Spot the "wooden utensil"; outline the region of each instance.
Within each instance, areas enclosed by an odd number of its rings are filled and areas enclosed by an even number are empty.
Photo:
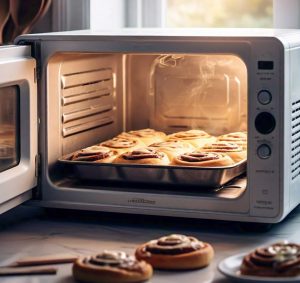
[[[44,265],[55,264],[68,263],[72,263],[79,257],[71,254],[54,254],[56,255],[51,255],[36,257],[29,257],[18,260],[10,266],[25,266]]]
[[[10,0],[10,13],[12,17],[13,21],[15,25],[15,29],[14,33],[13,38],[28,31],[36,22],[40,17],[41,12],[43,11],[43,7],[45,6],[45,0]]]
[[[39,17],[37,20],[38,22],[38,20],[43,18],[48,11],[52,3],[52,0],[44,0],[44,4],[40,12]],[[30,32],[33,27],[34,23],[30,26],[29,27],[27,32]]]
[[[15,25],[13,21],[11,16],[10,15],[4,27],[3,34],[3,43],[12,43],[14,38],[13,37],[15,29]]]
[[[9,0],[1,0],[0,3],[0,44],[4,43],[3,42],[3,30],[5,25],[9,18]]]
[[[33,28],[35,23],[36,23],[41,19],[42,19],[49,9],[51,5],[52,1],[53,0],[43,0],[44,3],[40,10],[38,15],[37,15],[35,20],[30,23],[27,27],[27,28],[24,29],[22,33],[29,33],[32,29]]]
[[[24,275],[48,275],[55,274],[57,273],[57,269],[52,267],[46,267],[36,266],[34,267],[0,267],[0,276],[5,276]]]

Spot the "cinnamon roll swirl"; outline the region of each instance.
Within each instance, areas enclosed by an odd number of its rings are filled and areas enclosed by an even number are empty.
[[[111,139],[103,142],[100,145],[111,149],[116,151],[120,154],[134,149],[137,148],[145,146],[145,144],[140,141],[141,140],[130,138],[132,139],[121,137],[115,137]]]
[[[162,132],[156,131],[157,130],[147,128],[147,129],[136,130],[132,131],[126,132],[121,133],[118,137],[125,138],[133,139],[137,139],[144,143],[147,146],[153,143],[160,142],[164,141],[166,137],[166,134]]]
[[[208,167],[218,167],[229,166],[234,164],[234,161],[227,155],[222,153],[214,152],[210,152],[192,151],[194,152],[186,153],[182,154],[175,157],[172,162],[173,165],[191,166]]]
[[[135,254],[138,259],[147,261],[149,263],[155,268],[159,269],[182,270],[195,269],[207,266],[213,258],[214,254],[214,250],[210,244],[200,241],[193,237],[182,235],[174,234],[168,236],[162,237],[158,239],[150,241],[137,248]]]
[[[75,279],[81,282],[96,283],[133,282],[141,282],[149,279],[152,275],[153,271],[151,265],[150,265],[144,261],[138,261],[134,256],[130,256],[124,252],[112,251],[105,251],[100,254],[95,255],[78,259],[73,265],[73,275]]]
[[[247,133],[245,132],[235,132],[231,133],[219,136],[217,139],[218,141],[222,141],[235,143],[243,148],[244,150],[247,149]]]
[[[239,162],[243,160],[246,160],[247,156],[247,152],[241,147],[236,144],[237,143],[231,143],[222,141],[218,141],[213,143],[204,145],[201,149],[201,151],[206,152],[213,152],[222,153],[228,155],[235,162]]]
[[[279,242],[265,247],[259,248],[245,256],[241,265],[240,270],[241,274],[246,275],[250,275],[272,277],[288,277],[300,275],[300,245],[294,243],[284,242]]]
[[[152,148],[146,147],[145,148],[141,148],[128,152],[122,154],[117,157],[114,161],[114,163],[131,164],[141,164],[160,165],[169,165],[170,161],[166,154],[163,152],[158,151]]]
[[[178,132],[167,136],[167,141],[172,141],[177,140],[184,141],[189,143],[195,147],[200,147],[204,145],[205,144],[210,143],[216,140],[216,138],[210,135],[204,131],[195,129],[196,130],[191,130]]]
[[[95,146],[88,147],[74,153],[70,158],[70,160],[77,161],[88,161],[102,163],[109,163],[113,161],[117,156],[117,152],[109,149],[109,148],[97,145],[93,145]]]
[[[188,152],[194,151],[195,149],[191,144],[183,141],[173,140],[175,141],[167,141],[156,143],[151,144],[149,147],[163,152],[167,154],[170,160],[172,160],[175,156]]]

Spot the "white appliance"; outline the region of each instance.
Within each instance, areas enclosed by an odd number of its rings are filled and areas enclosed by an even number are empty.
[[[300,202],[300,30],[231,29],[149,30],[124,29],[119,31],[103,32],[81,31],[28,35],[17,38],[15,46],[0,47],[0,205],[1,213],[29,199],[41,206],[138,214],[143,214],[250,222],[273,223],[281,221]],[[248,131],[247,173],[229,185],[212,190],[188,186],[140,184],[128,181],[115,183],[80,179],[71,169],[58,162],[59,158],[74,151],[112,137],[123,131],[150,127],[169,133],[186,129],[201,128],[215,135],[236,131]]]

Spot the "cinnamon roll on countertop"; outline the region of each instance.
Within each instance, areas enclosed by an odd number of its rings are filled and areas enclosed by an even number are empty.
[[[241,274],[246,275],[250,275],[266,277],[288,277],[300,275],[300,245],[294,243],[284,242],[279,242],[266,247],[258,248],[245,256],[241,265],[240,270]]]
[[[73,277],[77,280],[81,282],[94,283],[116,283],[114,282],[127,283],[142,282],[149,279],[152,275],[153,271],[152,267],[144,261],[139,261],[133,256],[128,255],[124,252],[118,251],[105,251],[99,254],[78,259],[73,265]]]
[[[137,248],[135,254],[138,259],[147,261],[149,263],[155,268],[159,269],[182,270],[195,269],[207,266],[213,258],[214,254],[214,250],[210,244],[200,241],[195,237],[174,234],[153,240],[141,245]]]

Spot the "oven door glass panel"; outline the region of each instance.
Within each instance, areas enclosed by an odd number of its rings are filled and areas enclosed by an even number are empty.
[[[19,129],[19,88],[16,86],[10,86],[6,87],[0,88],[0,172],[6,170],[15,166],[19,163],[20,157],[19,144],[20,140]]]
[[[35,59],[31,58],[31,51],[29,46],[4,46],[0,48],[0,151],[0,214],[31,198],[32,190],[37,184],[36,170],[37,148],[37,91],[35,79],[35,72],[36,64]]]

